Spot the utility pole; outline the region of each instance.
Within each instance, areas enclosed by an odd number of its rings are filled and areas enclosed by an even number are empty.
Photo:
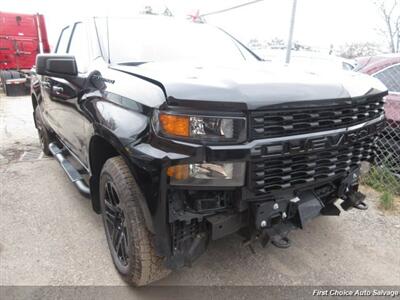
[[[291,21],[290,25],[289,36],[287,46],[286,59],[285,63],[286,62],[287,64],[290,63],[291,50],[292,46],[293,36],[294,29],[295,19],[296,12],[297,0],[293,0],[293,5],[292,10]]]

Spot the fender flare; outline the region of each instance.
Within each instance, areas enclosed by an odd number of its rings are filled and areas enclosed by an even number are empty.
[[[113,147],[117,154],[121,156],[127,165],[130,170],[133,177],[141,190],[143,197],[138,199],[139,204],[142,210],[142,211],[147,229],[154,234],[154,224],[153,219],[151,215],[145,194],[141,188],[139,175],[137,171],[139,168],[129,157],[129,153],[128,153],[118,137],[112,132],[105,127],[99,124],[95,127],[95,131],[90,139],[89,144],[89,158],[90,170],[92,170],[92,165],[93,165],[91,157],[93,141],[95,137],[99,137],[108,143]],[[98,213],[100,213],[99,209],[99,205],[95,202],[100,200],[92,197],[91,202],[92,200],[93,209]],[[92,180],[96,180],[100,179],[95,177],[91,173],[90,180],[90,186],[94,186]]]

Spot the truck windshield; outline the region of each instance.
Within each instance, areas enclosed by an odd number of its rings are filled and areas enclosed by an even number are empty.
[[[221,30],[208,25],[194,23],[161,17],[132,19],[126,18],[117,19],[111,18],[108,21],[108,27],[109,45],[107,42],[107,19],[96,19],[96,24],[104,51],[104,54],[108,53],[108,47],[110,54],[110,62],[115,64],[124,63],[138,64],[150,62],[186,60],[221,62],[234,62],[250,60],[258,60],[254,55],[234,39]]]

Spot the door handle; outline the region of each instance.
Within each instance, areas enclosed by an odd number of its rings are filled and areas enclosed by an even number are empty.
[[[52,89],[53,92],[58,95],[63,93],[63,88],[59,86],[53,86]]]

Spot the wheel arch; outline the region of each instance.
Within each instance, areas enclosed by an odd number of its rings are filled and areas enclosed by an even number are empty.
[[[37,98],[33,92],[31,95],[31,99],[33,111],[33,117],[35,128],[39,128],[37,126],[35,115],[35,111],[38,105],[38,101]]]
[[[110,158],[118,156],[121,156],[130,169],[131,173],[138,185],[142,190],[138,167],[129,158],[128,152],[126,154],[125,148],[121,145],[116,137],[111,137],[100,134],[96,134],[91,137],[89,145],[89,161],[91,173],[90,180],[91,199],[93,208],[96,213],[101,213],[99,189],[100,174],[105,162]],[[139,201],[140,206],[144,215],[147,228],[152,232],[154,232],[153,222],[147,202]],[[142,189],[143,198],[146,198],[145,194]]]
[[[34,112],[35,110],[38,105],[38,101],[37,96],[33,93],[32,92],[31,97],[32,105]]]

